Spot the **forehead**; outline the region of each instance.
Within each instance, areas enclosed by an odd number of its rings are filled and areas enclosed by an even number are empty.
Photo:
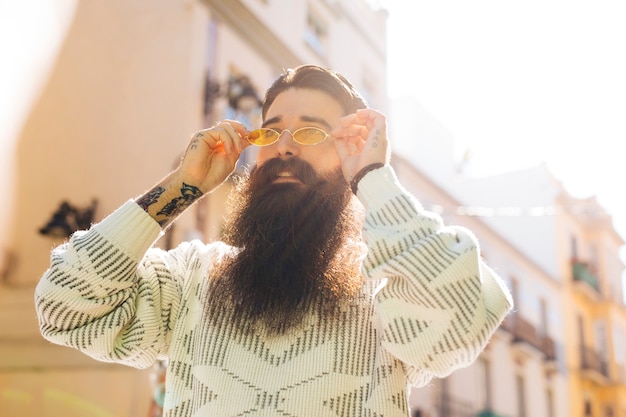
[[[342,107],[338,100],[323,91],[312,89],[291,88],[279,94],[269,108],[266,114],[265,122],[274,121],[278,121],[286,123],[293,123],[299,121],[305,121],[311,119],[318,119],[323,120],[331,126],[335,125],[344,112]]]

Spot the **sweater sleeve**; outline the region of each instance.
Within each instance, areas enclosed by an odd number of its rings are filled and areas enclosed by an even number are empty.
[[[475,360],[512,306],[511,297],[503,282],[481,259],[477,241],[470,231],[461,227],[446,227],[439,216],[424,210],[419,202],[400,185],[392,168],[387,166],[367,174],[359,184],[358,196],[366,208],[366,217],[362,235],[369,250],[362,266],[367,279],[382,279],[383,283],[375,295],[375,308],[382,330],[382,346],[406,365],[410,383],[421,385],[433,376],[444,377],[456,369],[469,365]]]
[[[149,249],[160,234],[160,227],[135,202],[129,201],[104,220],[87,231],[75,232],[68,242],[52,250],[50,266],[37,285],[35,293],[35,304],[42,335],[49,341],[78,349],[98,360],[109,362],[118,362],[140,368],[148,367],[167,350],[173,320],[180,304],[181,285],[171,271],[176,269],[175,265],[165,266],[174,259],[166,252],[157,248]]]

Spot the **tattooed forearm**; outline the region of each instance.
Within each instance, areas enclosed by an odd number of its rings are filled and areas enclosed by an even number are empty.
[[[159,224],[162,226],[166,225],[173,220],[178,215],[203,195],[199,188],[185,183],[184,182],[181,191],[181,196],[174,198],[169,202],[158,212],[155,214],[167,217],[165,219],[159,220]]]
[[[148,207],[157,202],[158,198],[162,195],[165,190],[163,187],[157,186],[151,190],[143,196],[137,200],[137,204],[141,206],[147,213]]]

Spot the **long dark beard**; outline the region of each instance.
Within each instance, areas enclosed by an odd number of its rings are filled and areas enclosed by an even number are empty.
[[[348,186],[339,170],[323,177],[316,174],[309,164],[295,158],[287,160],[271,160],[252,171],[248,180],[242,180],[231,194],[229,205],[231,215],[226,224],[224,242],[241,249],[236,256],[224,260],[214,273],[211,286],[210,316],[216,317],[227,308],[258,331],[262,328],[270,334],[282,334],[300,323],[312,302],[321,307],[321,314],[332,314],[339,302],[356,294],[362,282],[359,266],[363,246],[359,245],[362,220]],[[293,172],[302,183],[273,183],[279,173],[286,170]]]

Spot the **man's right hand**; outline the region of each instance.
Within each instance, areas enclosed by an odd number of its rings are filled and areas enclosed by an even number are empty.
[[[179,166],[154,187],[136,200],[138,204],[160,224],[162,228],[166,227],[183,211],[201,197],[217,188],[234,171],[238,159],[243,149],[250,145],[245,138],[248,131],[242,123],[226,119],[210,128],[201,130],[193,134],[187,149]]]
[[[242,151],[251,144],[245,138],[248,131],[242,123],[231,120],[225,120],[210,128],[201,130],[193,134],[180,166],[175,171],[180,180],[198,187],[204,194],[217,188],[234,170],[238,159]]]

